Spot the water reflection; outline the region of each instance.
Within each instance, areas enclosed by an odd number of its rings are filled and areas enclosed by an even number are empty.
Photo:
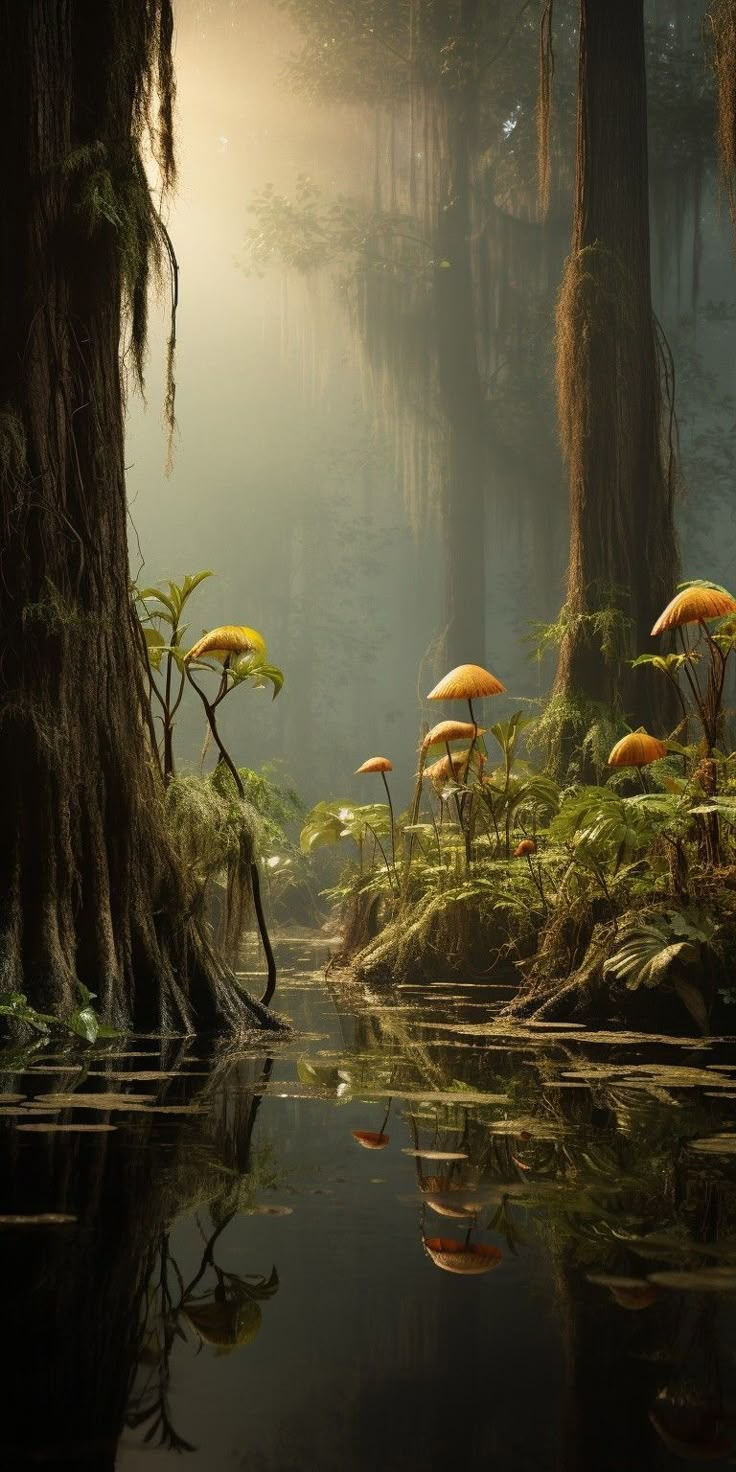
[[[5,1452],[11,1467],[106,1468],[134,1472],[181,1454],[192,1469],[433,1469],[481,1458],[499,1468],[581,1472],[726,1463],[736,1452],[734,1373],[736,1346],[736,1076],[726,1045],[615,1038],[568,1028],[498,1034],[477,990],[439,986],[371,998],[323,978],[302,941],[291,962],[286,1003],[299,1031],[268,1058],[255,1045],[211,1057],[177,1042],[111,1044],[87,1056],[5,1060],[1,1179],[6,1305],[14,1326],[4,1410]],[[375,1409],[389,1403],[391,1432]]]

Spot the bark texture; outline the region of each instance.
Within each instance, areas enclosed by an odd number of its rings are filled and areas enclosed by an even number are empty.
[[[171,8],[166,0],[0,0],[0,157],[4,194],[0,226],[0,748],[5,789],[0,815],[0,988],[24,991],[34,1005],[60,1013],[77,1004],[77,980],[96,992],[102,1013],[117,1024],[167,1028],[253,1020],[256,1013],[212,954],[192,914],[194,899],[164,836],[159,790],[147,751],[141,657],[129,593],[120,347],[126,304],[138,360],[142,351],[149,248],[156,253],[138,144],[150,109],[154,78],[162,87],[157,133],[166,173],[171,174]]]
[[[671,415],[663,394],[668,367],[651,306],[646,93],[643,0],[581,0],[575,213],[571,255],[567,263],[557,313],[557,372],[561,437],[570,475],[570,553],[566,604],[570,629],[562,646],[557,675],[557,692],[620,708],[634,724],[656,722],[661,716],[661,684],[629,669],[626,659],[651,647],[650,631],[657,615],[672,595],[677,561],[673,517],[674,461],[670,451]],[[612,605],[631,621],[616,654],[605,660],[586,616]]]

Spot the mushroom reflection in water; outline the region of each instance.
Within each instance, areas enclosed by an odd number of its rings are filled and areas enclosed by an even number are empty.
[[[441,1196],[427,1195],[426,1204],[438,1215],[457,1220],[475,1220],[481,1209],[481,1202],[469,1200],[469,1201],[454,1203],[443,1200]]]
[[[436,1237],[422,1237],[423,1245],[427,1254],[437,1267],[450,1273],[476,1276],[487,1272],[497,1267],[502,1259],[500,1250],[490,1245],[470,1242],[468,1234],[464,1240]]]
[[[588,1280],[592,1283],[608,1289],[611,1296],[620,1307],[632,1311],[641,1311],[651,1306],[659,1296],[657,1287],[645,1280],[604,1274],[590,1274]]]
[[[649,1412],[649,1419],[657,1435],[668,1450],[680,1459],[699,1462],[721,1460],[730,1456],[734,1448],[733,1438],[728,1435],[722,1415],[717,1411],[692,1402],[675,1402],[662,1395]]]
[[[363,1148],[371,1150],[379,1150],[384,1148],[389,1144],[390,1136],[384,1132],[391,1110],[392,1100],[389,1099],[384,1118],[379,1131],[355,1130],[351,1132],[353,1139]]]

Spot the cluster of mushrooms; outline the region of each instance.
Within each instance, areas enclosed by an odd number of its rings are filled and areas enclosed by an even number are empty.
[[[721,647],[707,627],[708,621],[736,614],[736,600],[727,590],[701,583],[686,586],[671,600],[652,628],[652,637],[677,630],[683,654],[676,657],[689,685],[694,710],[703,728],[707,760],[715,745],[729,650]],[[478,737],[485,733],[476,720],[473,701],[506,693],[504,685],[489,671],[475,664],[463,664],[450,671],[429,693],[428,699],[442,701],[460,700],[467,703],[470,721],[445,719],[432,727],[423,739],[420,748],[416,790],[411,812],[411,826],[417,822],[423,779],[428,778],[438,787],[445,782],[466,780],[473,769],[481,781],[485,755],[478,748]],[[639,727],[622,738],[612,747],[607,764],[612,768],[635,768],[646,791],[643,768],[667,756],[668,744]],[[391,817],[392,860],[395,869],[396,857],[394,812],[387,776],[394,764],[384,756],[373,756],[361,764],[355,774],[380,773],[385,788]],[[700,685],[695,667],[696,653],[683,634],[686,626],[696,626],[705,639],[710,661],[705,688]],[[514,850],[514,857],[526,859],[534,879],[531,857],[537,849],[535,838],[524,837]],[[657,665],[675,686],[687,721],[687,709],[671,663],[664,657]],[[429,753],[444,746],[444,755],[427,765]],[[469,742],[462,750],[451,751],[450,742]]]

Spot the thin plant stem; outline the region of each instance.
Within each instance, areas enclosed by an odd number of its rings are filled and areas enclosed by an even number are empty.
[[[396,865],[395,836],[395,823],[393,806],[389,787],[385,772],[380,772],[386,792],[390,815],[391,827],[391,837],[392,863],[395,871]]]

